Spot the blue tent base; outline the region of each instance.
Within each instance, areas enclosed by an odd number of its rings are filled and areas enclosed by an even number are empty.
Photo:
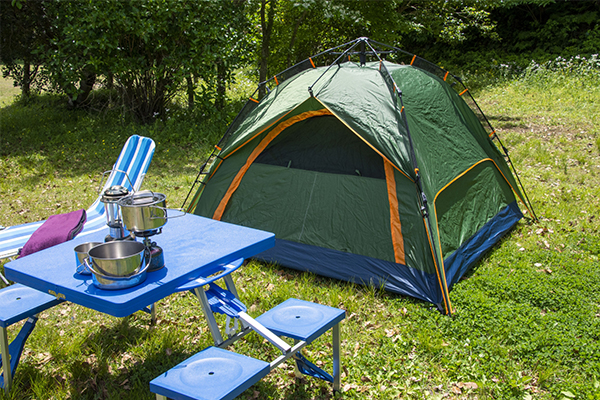
[[[443,301],[436,275],[427,273],[404,265],[379,259],[281,239],[277,239],[274,247],[257,255],[253,258],[265,262],[275,263],[293,269],[312,272],[319,275],[363,285],[371,285],[391,292],[413,297],[438,305]]]
[[[523,216],[515,200],[498,213],[495,217],[490,220],[474,235],[448,257],[444,261],[447,285],[449,289],[464,276],[464,274],[492,248],[495,244],[499,242],[504,235],[510,231]]]
[[[417,298],[436,305],[442,311],[442,298],[437,276],[402,264],[340,251],[276,238],[276,243],[274,247],[255,256],[257,260],[274,263],[297,270],[312,272],[319,275],[364,285],[371,285],[395,293]],[[456,282],[520,220],[524,216],[514,201],[503,209],[466,242],[445,260],[446,277],[449,289]]]

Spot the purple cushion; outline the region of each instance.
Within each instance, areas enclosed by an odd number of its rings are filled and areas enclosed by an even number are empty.
[[[51,216],[33,233],[20,252],[20,257],[28,255],[52,246],[65,242],[74,238],[83,228],[86,218],[86,213],[83,209],[68,213],[55,215]]]

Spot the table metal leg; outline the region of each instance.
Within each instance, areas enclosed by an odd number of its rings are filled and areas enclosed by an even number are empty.
[[[10,286],[9,282],[0,271],[0,277],[5,284],[6,286]]]
[[[150,307],[151,320],[151,324],[154,325],[156,324],[156,310],[157,308],[156,303],[153,303]]]
[[[7,394],[9,393],[11,386],[12,381],[11,368],[9,349],[7,329],[4,327],[0,327],[0,343],[2,362],[3,372],[4,388]]]
[[[206,295],[202,287],[198,287],[194,289],[195,295],[199,300],[205,317],[208,323],[210,331],[214,341],[215,346],[219,346],[223,341],[221,333],[215,318],[207,299]]]
[[[228,276],[223,277],[224,282],[225,281],[227,289],[238,299],[239,299],[239,297],[235,284],[231,275],[226,275]]]
[[[167,400],[167,397],[162,395],[156,394],[156,400]]]
[[[340,373],[341,375],[340,369],[341,365],[340,356],[340,325],[338,322],[333,328],[332,334],[333,356],[333,375],[334,379],[333,386],[334,391],[340,391]]]
[[[225,282],[227,289],[239,300],[240,298],[237,291],[235,284],[231,275],[228,275],[222,278]],[[240,319],[242,327],[240,328],[243,330],[249,327],[249,326],[245,321]]]

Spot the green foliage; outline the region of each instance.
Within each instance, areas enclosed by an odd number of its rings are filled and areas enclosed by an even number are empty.
[[[391,44],[440,42],[447,44],[465,41],[468,37],[467,33],[471,31],[479,32],[482,37],[495,38],[494,23],[490,18],[485,3],[474,1],[431,1],[418,3],[402,0],[378,1],[379,2],[336,0],[307,0],[292,2],[272,0],[268,3],[276,9],[269,62],[269,76],[324,50],[363,36],[369,37],[377,41]],[[257,44],[261,43],[261,33],[258,33]]]
[[[95,2],[53,2],[50,7],[57,19],[55,39],[53,45],[55,51],[50,54],[46,66],[52,74],[54,83],[75,100],[83,92],[77,83],[90,77],[103,76],[108,79],[107,86],[114,85],[120,92],[123,105],[142,122],[152,121],[156,116],[164,114],[169,103],[187,76],[193,75],[206,81],[214,80],[216,60],[220,58],[226,61],[229,70],[235,66],[240,54],[234,50],[240,39],[239,33],[230,27],[243,16],[243,9],[238,2],[230,1],[205,1],[198,3],[177,0],[161,1],[150,0],[138,1],[122,1],[104,0]]]
[[[31,89],[39,91],[48,83],[48,77],[42,68],[43,60],[42,54],[36,52],[36,48],[47,45],[48,39],[49,22],[46,16],[46,8],[44,2],[31,0],[27,1],[23,0],[10,3],[4,1],[0,5],[0,59],[3,63],[2,72],[4,77],[12,76],[15,86],[21,86],[23,96],[29,96]]]
[[[600,47],[600,30],[597,3],[593,1],[581,2],[573,2],[537,0],[519,0],[503,2],[489,2],[480,6],[489,13],[489,23],[482,29],[473,29],[469,28],[464,30],[465,40],[445,44],[432,36],[417,35],[402,41],[405,48],[431,61],[443,64],[445,68],[465,76],[474,76],[484,77],[478,85],[483,86],[498,79],[511,79],[521,74],[532,60],[543,63],[562,57],[569,59],[576,56],[589,57],[593,54],[597,54]],[[487,27],[494,27],[491,36]]]
[[[148,122],[165,114],[171,100],[187,82],[189,106],[223,108],[225,88],[232,83],[232,71],[241,66],[252,69],[263,80],[314,54],[362,36],[401,47],[463,76],[479,76],[475,89],[501,79],[510,79],[521,74],[533,59],[541,63],[561,57],[590,56],[600,48],[600,29],[596,2],[559,2],[551,0],[437,0],[422,2],[407,0],[365,1],[341,0],[306,0],[296,1],[270,0],[205,0],[198,2],[179,0],[115,0],[83,1],[15,0],[1,3],[0,27],[2,31],[0,51],[4,75],[13,78],[26,97],[30,90],[52,89],[67,94],[73,107],[87,106],[88,94],[100,84],[114,92],[112,104],[132,113],[141,121]],[[261,8],[266,19],[261,22]]]

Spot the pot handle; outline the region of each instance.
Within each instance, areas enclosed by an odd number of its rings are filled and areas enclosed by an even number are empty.
[[[171,209],[154,205],[149,207],[151,209],[150,212],[150,219],[163,219],[165,220],[173,218],[182,217],[186,215],[187,213],[183,208]],[[153,214],[152,209],[153,208],[159,209],[164,212],[165,216],[158,216]],[[177,211],[183,213],[178,215],[172,216],[167,216],[167,210],[172,210]]]
[[[134,274],[127,276],[123,277],[117,276],[110,276],[97,272],[89,262],[88,263],[89,258],[84,259],[84,262],[87,268],[94,274],[100,277],[116,281],[126,280],[131,279],[132,275],[140,274],[146,271],[149,267],[151,263],[151,257],[150,250],[146,249],[144,254],[148,253],[146,265],[140,270]]]
[[[101,194],[102,192],[104,180],[106,175],[115,172],[120,172],[124,173],[132,189],[131,190],[131,194],[135,193],[135,189],[133,184],[127,172],[122,170],[117,169],[113,169],[103,172],[102,175],[101,180],[98,189],[98,194]]]
[[[83,262],[76,267],[76,273],[84,275],[87,274],[89,275],[89,272],[86,273],[87,264],[86,261],[87,261],[89,257],[86,257]]]

